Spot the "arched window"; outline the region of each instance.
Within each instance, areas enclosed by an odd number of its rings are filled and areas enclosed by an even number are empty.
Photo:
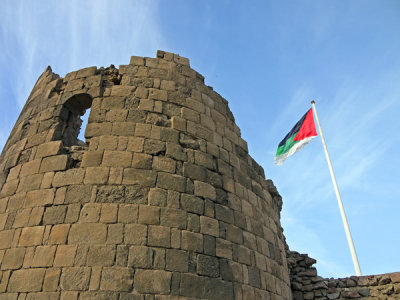
[[[75,145],[84,146],[87,144],[78,138],[81,137],[80,135],[81,130],[84,134],[85,128],[81,128],[83,120],[80,118],[85,115],[86,119],[86,126],[87,122],[88,114],[84,114],[88,109],[89,111],[92,104],[92,97],[88,94],[79,94],[73,96],[64,103],[64,109],[66,110],[66,114],[68,114],[63,131],[63,141],[65,146],[71,146]]]

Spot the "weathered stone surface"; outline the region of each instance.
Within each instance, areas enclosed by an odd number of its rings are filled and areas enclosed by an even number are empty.
[[[114,264],[115,254],[115,248],[114,246],[110,246],[92,245],[89,249],[87,259],[87,265],[90,266],[110,266]]]
[[[129,291],[132,289],[133,277],[133,270],[129,268],[125,268],[107,267],[103,268],[100,287],[101,290],[118,291]]]
[[[172,273],[170,272],[155,270],[139,270],[135,275],[134,282],[135,290],[141,293],[169,294],[170,292],[171,277]]]
[[[219,275],[219,266],[218,259],[212,256],[203,255],[199,254],[197,257],[197,270],[198,274],[213,277],[218,277]]]
[[[195,180],[194,182],[195,194],[195,195],[214,200],[216,199],[216,195],[215,188],[211,185],[207,183]]]
[[[86,267],[72,267],[70,268],[65,268],[63,269],[60,281],[60,287],[64,290],[80,291],[88,289],[90,277],[90,268]]]
[[[3,258],[3,262],[0,269],[4,270],[15,269],[19,269],[22,265],[24,258],[25,252],[25,248],[11,248],[6,251]]]
[[[45,272],[45,268],[38,268],[36,269],[23,269],[14,271],[11,276],[9,280],[8,289],[6,289],[10,292],[36,292],[41,290],[42,284],[44,278]]]
[[[152,267],[153,263],[153,258],[154,252],[151,248],[143,246],[131,246],[129,249],[128,266],[134,267],[135,268],[139,268],[148,269]]]
[[[70,244],[94,244],[105,243],[106,239],[107,231],[106,225],[93,223],[87,224],[73,224],[70,230],[68,240]]]

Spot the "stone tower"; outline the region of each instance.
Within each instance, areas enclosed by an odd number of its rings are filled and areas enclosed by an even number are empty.
[[[89,67],[60,77],[47,68],[37,81],[13,129],[0,157],[0,299],[73,299],[143,299],[292,299],[286,257],[286,246],[280,223],[281,199],[271,181],[265,180],[263,169],[249,156],[246,142],[242,138],[226,100],[204,84],[204,77],[190,68],[188,59],[159,50],[156,58],[132,57],[129,65],[105,68]],[[90,107],[90,113],[84,142],[77,139],[81,123],[80,117]]]

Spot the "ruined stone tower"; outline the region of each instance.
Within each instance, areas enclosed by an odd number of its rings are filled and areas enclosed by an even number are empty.
[[[0,299],[226,299],[291,299],[284,239],[280,223],[281,200],[272,183],[265,180],[263,169],[249,156],[246,142],[242,139],[226,100],[204,84],[204,77],[190,68],[188,59],[159,50],[156,58],[132,57],[129,65],[105,68],[92,67],[69,73],[62,79],[49,68],[39,77],[7,141],[0,158]],[[85,132],[86,142],[79,141],[80,116],[90,107],[90,116]]]

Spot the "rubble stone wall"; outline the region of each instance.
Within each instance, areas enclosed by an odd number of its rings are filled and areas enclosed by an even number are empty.
[[[294,300],[332,299],[380,299],[391,300],[400,299],[400,272],[380,275],[360,276],[353,276],[346,278],[335,279],[331,278],[329,279],[318,276],[316,268],[311,266],[317,262],[306,254],[301,254],[292,251],[288,251],[288,261],[291,285]]]
[[[204,84],[204,78],[190,67],[188,59],[159,50],[156,58],[132,57],[129,65],[105,68],[92,67],[69,73],[62,79],[49,68],[40,76],[21,113],[0,156],[0,299],[17,300],[47,299],[141,299],[291,299],[285,244],[280,222],[281,199],[271,181],[265,180],[264,171],[249,155],[246,142],[242,138],[226,100]],[[84,141],[78,139],[81,115],[90,107],[90,113]]]

